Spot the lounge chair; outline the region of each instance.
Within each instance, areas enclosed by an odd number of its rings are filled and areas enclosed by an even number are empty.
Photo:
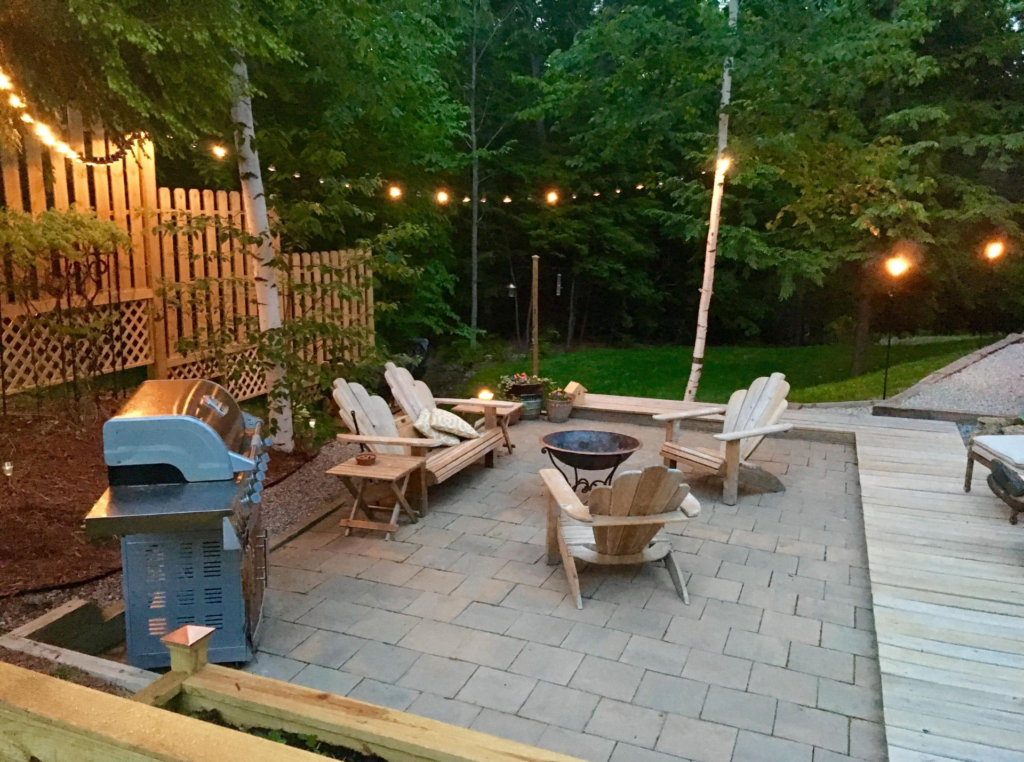
[[[463,399],[435,398],[430,389],[423,381],[415,380],[408,370],[388,361],[385,366],[385,378],[397,403],[403,411],[412,421],[416,421],[423,409],[435,409],[439,404],[454,405],[453,412],[464,414],[476,414],[485,413],[484,406],[486,404],[494,408],[507,451],[511,454],[514,447],[511,441],[508,430],[508,417],[522,408],[522,403],[502,401],[487,402],[477,399]],[[486,425],[484,419],[475,424],[478,429]]]
[[[360,384],[347,382],[343,379],[335,379],[333,394],[343,420],[350,433],[337,435],[337,440],[363,445],[373,452],[418,455],[426,458],[428,485],[440,483],[469,465],[483,458],[487,467],[493,467],[494,451],[501,446],[502,438],[495,411],[502,403],[478,401],[483,408],[485,424],[479,438],[464,440],[453,446],[442,446],[438,440],[424,438],[413,428],[411,421],[396,421],[387,403],[378,396],[371,396]]]
[[[767,377],[756,378],[748,390],[738,390],[732,394],[728,405],[719,405],[693,411],[655,415],[653,419],[666,423],[666,439],[660,450],[667,466],[673,468],[682,461],[712,469],[724,476],[723,501],[726,505],[736,505],[738,498],[738,488],[741,481],[745,487],[762,491],[781,492],[786,489],[777,477],[747,461],[766,436],[791,430],[792,424],[778,424],[788,406],[787,397],[790,386],[781,372]],[[718,451],[702,448],[695,449],[684,447],[675,441],[679,432],[679,422],[686,419],[696,419],[723,414],[724,420],[721,433],[713,436],[722,443]]]
[[[628,471],[619,475],[610,486],[600,485],[590,492],[589,506],[584,505],[562,475],[556,469],[544,469],[539,472],[549,494],[547,522],[547,563],[554,566],[561,559],[578,609],[582,609],[582,597],[574,558],[598,565],[626,565],[663,561],[682,600],[689,604],[688,593],[680,570],[673,556],[671,540],[657,536],[665,524],[683,522],[700,514],[700,504],[690,492],[680,471],[662,466],[650,466],[641,471]]]

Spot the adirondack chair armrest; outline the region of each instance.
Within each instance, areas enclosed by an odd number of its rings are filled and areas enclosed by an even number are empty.
[[[552,500],[556,502],[562,511],[575,520],[590,524],[594,520],[588,509],[580,500],[566,482],[563,476],[555,469],[549,468],[540,470],[540,475],[547,489]]]
[[[702,417],[712,415],[718,415],[723,413],[727,410],[727,406],[722,405],[690,411],[684,411],[669,413],[657,414],[653,416],[654,420],[660,422],[669,422]]]
[[[770,426],[727,433],[715,434],[714,439],[725,442],[741,440],[746,438],[764,436],[786,432],[793,428],[793,424],[775,424]]]
[[[638,516],[612,516],[602,515],[592,516],[591,524],[595,527],[626,527],[642,525],[659,525],[689,521],[690,517],[680,510],[663,513]]]
[[[345,434],[336,434],[337,441],[349,443],[391,445],[407,447],[435,447],[442,444],[441,440],[415,437],[387,437],[368,435]]]

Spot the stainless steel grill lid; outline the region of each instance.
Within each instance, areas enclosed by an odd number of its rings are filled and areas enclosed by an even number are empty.
[[[223,387],[209,380],[152,380],[144,382],[117,414],[105,423],[103,431],[105,462],[112,467],[166,465],[177,469],[186,481],[194,482],[230,479],[238,472],[251,470],[256,465],[250,457],[251,443],[246,436],[247,418],[234,400]]]

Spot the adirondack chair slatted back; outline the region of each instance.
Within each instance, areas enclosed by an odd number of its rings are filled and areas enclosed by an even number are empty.
[[[408,370],[397,366],[389,361],[385,366],[385,378],[394,396],[395,400],[404,412],[414,423],[424,409],[432,409],[436,406],[429,388],[421,382],[416,382]]]
[[[722,433],[731,433],[770,426],[778,422],[788,407],[787,397],[790,387],[783,373],[775,373],[768,377],[762,377],[755,379],[747,390],[737,390],[730,398],[725,416]],[[752,437],[743,440],[741,444],[741,459],[746,460],[763,441],[764,437]],[[720,449],[724,455],[726,445],[723,441]]]
[[[385,401],[377,396],[371,396],[362,385],[355,383],[348,383],[343,379],[336,379],[334,383],[333,396],[339,407],[341,417],[346,426],[354,433],[371,436],[395,437],[399,435],[393,417]],[[406,451],[400,445],[367,445],[373,452],[393,454],[402,454]]]
[[[678,470],[659,465],[647,467],[642,471],[628,471],[617,477],[611,486],[598,486],[591,492],[589,506],[590,515],[631,516],[655,515],[677,510],[689,493],[689,486],[683,483],[683,474]],[[595,549],[600,553],[613,556],[626,556],[642,552],[662,527],[658,524],[645,525],[626,527],[594,527]]]

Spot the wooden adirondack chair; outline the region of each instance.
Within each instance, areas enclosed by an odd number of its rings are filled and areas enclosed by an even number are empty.
[[[453,412],[477,414],[485,413],[482,400],[435,399],[428,385],[421,381],[415,379],[407,369],[388,362],[385,366],[385,377],[398,404],[406,415],[414,422],[424,409],[435,409],[439,404],[454,405]],[[508,417],[522,408],[522,403],[502,401],[495,401],[487,403],[494,407],[507,450],[511,454],[514,448],[508,430]],[[486,426],[485,419],[477,422],[476,426],[478,430]]]
[[[782,492],[786,489],[778,477],[747,461],[766,436],[791,430],[792,424],[778,424],[788,406],[787,397],[790,386],[781,372],[755,379],[748,390],[738,390],[733,393],[728,404],[693,411],[655,415],[653,419],[666,423],[666,439],[660,450],[667,466],[674,468],[679,460],[710,468],[724,475],[723,502],[727,505],[736,505],[738,498],[738,488],[741,481],[745,487],[761,491]],[[702,448],[695,449],[684,447],[676,442],[680,420],[706,417],[724,414],[722,433],[713,436],[722,443],[719,451]]]
[[[700,514],[700,504],[690,492],[680,471],[662,466],[649,466],[642,471],[630,471],[620,474],[610,486],[601,485],[591,490],[589,506],[584,505],[559,472],[554,469],[543,469],[540,473],[550,496],[547,520],[547,563],[553,565],[561,558],[578,609],[582,609],[582,599],[575,559],[599,565],[627,565],[663,561],[682,600],[689,603],[687,590],[680,570],[672,554],[672,542],[668,539],[656,537],[665,524],[683,522]]]
[[[495,407],[501,403],[480,402],[485,414],[485,426],[479,438],[465,441],[450,447],[442,446],[439,440],[422,438],[408,420],[396,421],[387,403],[378,396],[371,396],[360,384],[347,382],[343,379],[335,379],[333,396],[340,409],[342,420],[351,433],[338,435],[337,440],[365,445],[372,451],[383,453],[410,454],[425,457],[429,485],[440,483],[482,457],[488,467],[493,467],[494,451],[501,447],[502,437],[496,422]]]

